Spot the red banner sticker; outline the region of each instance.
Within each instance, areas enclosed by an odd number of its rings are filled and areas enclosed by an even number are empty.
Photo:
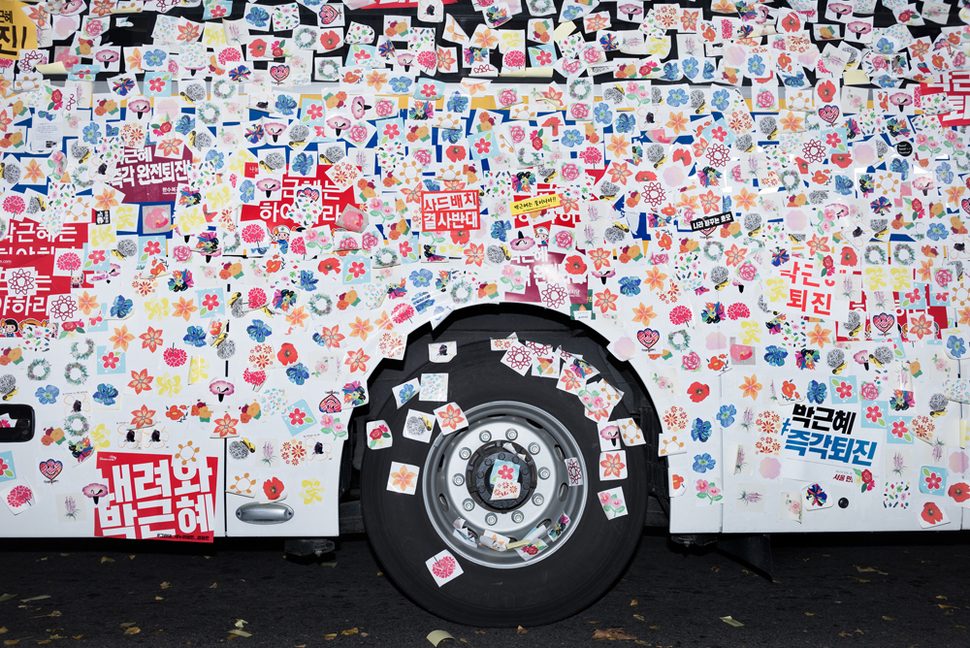
[[[476,230],[481,228],[478,190],[458,190],[457,191],[427,192],[422,192],[422,232],[436,231]]]
[[[214,501],[218,470],[218,457],[202,457],[186,462],[168,455],[128,453],[100,452],[97,458],[97,467],[105,484],[92,484],[84,488],[86,496],[98,498],[94,536],[134,539],[161,539],[196,542],[213,542],[215,515]]]
[[[334,225],[338,216],[343,212],[345,206],[356,204],[353,186],[342,192],[326,175],[329,165],[317,165],[315,178],[284,173],[282,184],[282,196],[280,200],[264,200],[254,205],[243,205],[241,209],[240,220],[244,222],[262,220],[269,229],[282,225],[292,228],[302,225],[289,218],[288,213],[295,200],[296,192],[301,189],[309,188],[318,192],[320,196],[314,196],[314,200],[319,199],[322,205],[323,211],[314,226]],[[245,177],[256,178],[258,171],[258,164],[246,164]]]
[[[143,203],[174,202],[177,197],[179,185],[189,182],[188,172],[192,165],[193,151],[186,146],[181,159],[173,159],[155,155],[156,146],[146,146],[140,149],[124,148],[121,161],[114,176],[110,179],[109,184],[115,189],[124,193],[126,203]]]

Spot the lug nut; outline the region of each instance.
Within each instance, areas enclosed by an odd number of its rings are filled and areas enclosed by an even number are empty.
[[[539,478],[544,480],[549,478],[551,473],[549,469],[545,467],[542,467],[538,472],[538,474]]]
[[[532,499],[532,503],[536,506],[540,506],[543,504],[544,500],[543,496],[540,494],[536,494]]]
[[[515,511],[512,515],[512,519],[514,523],[519,524],[524,521],[524,517],[523,513],[519,511]]]
[[[464,484],[464,476],[460,474],[456,474],[453,478],[453,482],[456,486],[460,486]]]
[[[480,433],[479,437],[482,442],[485,443],[489,442],[491,439],[491,434],[489,431],[485,430]]]
[[[459,455],[462,460],[468,460],[471,456],[471,450],[467,448],[463,448],[459,451]]]
[[[485,518],[486,524],[490,526],[494,526],[498,520],[497,516],[493,513],[489,513]]]
[[[472,499],[465,499],[463,502],[462,506],[464,510],[468,511],[472,511],[474,509],[475,505]]]
[[[528,448],[530,454],[535,455],[539,454],[541,448],[540,447],[538,443],[531,443]]]
[[[518,433],[516,429],[512,428],[509,428],[506,432],[506,438],[509,440],[514,440],[518,437]]]

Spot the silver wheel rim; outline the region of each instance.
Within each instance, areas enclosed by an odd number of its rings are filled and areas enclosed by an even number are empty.
[[[566,426],[551,414],[531,404],[512,401],[498,401],[477,406],[464,412],[470,427],[455,433],[438,435],[432,444],[422,471],[422,482],[426,512],[435,530],[453,553],[480,565],[501,569],[514,569],[544,560],[568,542],[583,514],[587,497],[587,471],[581,450]],[[487,459],[514,452],[518,456],[515,462],[521,464],[519,481],[525,496],[520,503],[504,509],[498,508],[510,504],[493,502],[481,497],[481,472]],[[500,552],[476,542],[484,533],[493,532],[521,541],[538,525],[545,523],[547,529],[552,528],[564,513],[570,520],[565,532],[555,540],[539,534],[549,547],[526,560],[515,550]],[[583,484],[570,487],[565,458],[577,458],[583,474]],[[476,541],[475,547],[459,537],[454,522],[461,517]]]

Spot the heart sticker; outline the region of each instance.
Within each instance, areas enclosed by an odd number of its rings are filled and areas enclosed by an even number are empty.
[[[63,471],[63,462],[52,459],[49,459],[39,464],[39,469],[43,476],[53,485],[55,478]]]
[[[818,109],[818,114],[821,119],[830,125],[834,124],[838,118],[840,113],[839,107],[834,105],[826,105]]]
[[[872,317],[872,323],[882,334],[886,334],[895,325],[896,321],[895,316],[887,313],[881,313]]]
[[[961,206],[966,213],[970,214],[970,199],[966,198],[964,198],[961,202]]]
[[[659,332],[653,329],[648,328],[642,330],[637,333],[637,339],[647,350],[651,350],[655,346],[659,339]]]
[[[289,65],[281,64],[279,65],[275,65],[270,68],[270,75],[279,85],[290,75],[290,69]]]

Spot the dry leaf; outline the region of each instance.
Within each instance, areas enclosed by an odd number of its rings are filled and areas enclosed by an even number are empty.
[[[881,617],[885,620],[889,621],[893,621],[895,619],[884,615]]]
[[[804,614],[807,616],[815,616],[815,613],[805,612]]]
[[[21,599],[21,602],[24,603],[36,601],[50,598],[50,595],[38,595],[40,596],[30,597],[32,598]]]
[[[110,562],[115,562],[115,560],[106,556],[103,556],[100,561],[102,564]]]
[[[120,627],[125,628],[131,627],[135,625],[136,622],[126,622],[121,624],[120,623]]]
[[[242,637],[251,637],[252,634],[243,630],[239,629],[235,629],[228,632],[231,635],[236,635]]]
[[[601,629],[596,629],[591,639],[623,640],[636,640],[637,637],[624,632],[622,628],[609,628],[605,630]]]
[[[939,595],[934,598],[941,600],[947,600],[947,597],[942,595]]]
[[[881,575],[888,575],[888,573],[880,571],[879,569],[872,567],[862,567],[855,565],[855,568],[861,573],[871,572],[880,574]]]
[[[720,568],[716,566],[712,566],[711,569],[711,570],[715,572],[719,572],[720,570]]]
[[[630,605],[633,606],[637,606],[638,604],[638,600],[636,599],[632,599]]]
[[[4,641],[4,645],[15,645],[19,643],[22,639],[9,639]]]
[[[5,627],[0,627],[0,634],[4,634],[4,633],[8,632],[7,628]]]
[[[157,597],[156,595],[155,600],[158,601],[164,600],[164,597],[158,596]]]
[[[744,624],[736,620],[734,620],[732,616],[724,616],[719,619],[733,627],[743,627]]]
[[[128,635],[132,635],[137,634],[141,632],[139,628],[137,626],[134,626],[130,627],[125,630],[124,634]]]
[[[63,614],[59,611],[52,611],[51,613],[43,615],[36,616],[30,618],[36,618],[55,617],[59,617]]]
[[[636,614],[632,615],[637,619],[641,621],[645,621],[645,619],[643,615]]]
[[[248,622],[242,619],[237,619],[234,625],[237,628],[244,628],[244,626],[249,623]]]
[[[517,628],[517,634],[524,634],[528,632],[525,628],[520,625]]]
[[[353,628],[341,631],[341,634],[346,636],[349,635],[354,635],[359,633],[359,629],[356,627]]]
[[[16,598],[17,594],[2,594],[4,595],[0,595],[0,602],[4,602],[11,599]]]
[[[434,630],[428,634],[426,638],[432,645],[437,647],[439,643],[448,639],[454,641],[454,637],[449,633],[443,630]]]
[[[329,567],[334,568],[337,564],[336,560],[335,562],[328,562],[321,563],[319,564],[323,567]]]
[[[338,636],[337,633],[332,633],[324,635],[325,640],[329,641],[334,639]]]
[[[166,589],[170,587],[172,585],[167,581],[163,582],[160,584],[161,589]]]
[[[217,588],[217,582],[215,582],[208,588],[212,589]]]

